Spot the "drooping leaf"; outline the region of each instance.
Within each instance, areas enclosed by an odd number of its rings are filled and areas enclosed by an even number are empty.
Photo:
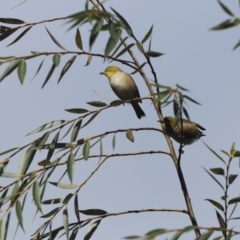
[[[209,231],[203,233],[199,236],[196,238],[194,239],[197,240],[205,240],[209,239],[211,235],[212,235],[214,231],[213,230],[209,230]]]
[[[40,194],[40,187],[38,181],[35,181],[33,185],[33,193],[32,191],[34,201],[39,211],[42,213],[41,203]]]
[[[87,66],[91,63],[92,59],[92,55],[90,54],[89,53],[88,58],[86,64],[83,66]]]
[[[137,48],[138,48],[140,52],[144,54],[145,52],[142,45],[138,40],[137,42]]]
[[[82,128],[89,124],[93,119],[94,121],[94,119],[99,113],[100,112],[96,112],[96,113],[92,115],[90,119],[82,126]]]
[[[56,67],[57,66],[53,63],[48,73],[42,86],[42,89],[44,87],[50,78]]]
[[[63,50],[67,51],[56,39],[50,32],[45,26],[45,28],[46,30],[53,41],[57,46]]]
[[[24,232],[25,232],[23,224],[23,218],[22,211],[21,202],[18,200],[16,203],[16,213],[18,221],[19,224]]]
[[[103,24],[103,18],[101,18],[98,22],[97,20],[91,31],[90,37],[89,39],[89,43],[90,49],[91,49],[101,29]]]
[[[133,43],[131,44],[130,44],[121,51],[119,52],[115,58],[116,60],[118,58],[126,52],[131,48],[136,45]]]
[[[18,178],[22,176],[23,175],[20,175],[16,173],[7,172],[3,172],[1,175],[1,177],[10,178]]]
[[[8,37],[16,31],[19,29],[17,28],[14,28],[10,29],[2,34],[0,36],[0,41],[1,41]]]
[[[204,142],[203,142],[206,147],[220,160],[226,165],[226,164],[223,158],[219,155],[212,149]]]
[[[23,83],[26,73],[27,68],[26,63],[24,59],[22,59],[18,64],[18,76],[21,84],[23,84]]]
[[[105,60],[109,54],[110,54],[117,44],[121,36],[122,32],[122,31],[120,28],[116,33],[114,37],[110,36],[106,45],[104,54]]]
[[[125,38],[121,40],[119,44],[115,49],[111,55],[112,58],[116,53],[117,53],[120,48],[125,42],[128,38],[129,37],[125,37]],[[112,60],[111,59],[111,61],[112,61]]]
[[[214,180],[224,191],[224,188],[220,182],[207,170],[203,167],[203,168]]]
[[[240,45],[240,39],[233,48],[233,50],[237,49]]]
[[[78,194],[76,194],[74,200],[74,210],[76,217],[78,221],[79,223],[80,221],[79,206],[78,205]]]
[[[41,62],[35,74],[31,80],[32,81],[36,76],[40,70],[42,66],[45,59],[45,57]]]
[[[80,119],[75,125],[72,132],[71,137],[71,142],[74,142],[76,139],[78,135],[79,131],[81,127],[82,121],[82,119]]]
[[[42,204],[58,204],[63,202],[63,198],[57,198],[55,199],[51,199],[42,201]]]
[[[153,28],[153,24],[151,27],[144,37],[141,42],[143,44],[148,40],[152,33]]]
[[[90,150],[90,144],[88,140],[84,145],[83,150],[83,156],[85,160],[87,160],[89,156]]]
[[[88,209],[86,210],[79,210],[80,213],[87,215],[91,215],[96,216],[108,214],[107,213],[105,210],[99,209]]]
[[[224,220],[220,214],[219,215],[218,211],[216,211],[217,218],[220,226],[220,228],[225,229],[226,229],[226,224]],[[226,238],[226,232],[224,231],[222,231],[224,237]]]
[[[21,60],[15,60],[11,62],[7,67],[2,74],[0,78],[0,82],[9,75],[17,68],[20,61]]]
[[[61,125],[61,124],[65,123],[65,120],[54,120],[56,121],[52,121],[43,125],[38,128],[27,134],[27,136],[41,131],[51,128],[55,126]]]
[[[52,210],[46,214],[42,215],[41,218],[47,218],[52,216],[60,210],[60,208],[58,207]]]
[[[138,68],[131,73],[129,74],[134,75],[136,73],[141,71],[143,67],[148,63],[146,62],[145,62],[138,67],[140,68]]]
[[[53,63],[57,66],[59,66],[60,62],[61,55],[58,53],[56,53],[53,57]]]
[[[214,200],[210,199],[204,199],[206,200],[213,204],[213,205],[222,211],[224,211],[224,209],[222,205]]]
[[[19,148],[12,148],[10,149],[0,153],[0,157],[2,155],[4,155],[17,149]]]
[[[65,205],[63,209],[63,213],[62,217],[64,229],[65,230],[66,238],[69,239],[69,229],[68,214],[67,205]]]
[[[99,225],[101,221],[101,219],[96,221],[90,226],[90,227],[87,231],[84,237],[84,240],[89,240],[90,239],[92,235],[95,231]]]
[[[115,149],[116,141],[116,134],[114,134],[112,141],[112,145],[113,151]]]
[[[126,137],[132,142],[134,142],[134,136],[131,130],[132,129],[128,129],[126,132]]]
[[[80,32],[78,28],[77,29],[75,39],[76,46],[81,50],[83,50],[83,46]]]
[[[80,108],[73,108],[71,109],[66,109],[64,110],[71,113],[80,114],[81,114],[89,112],[89,110]]]
[[[4,240],[5,238],[4,239],[5,233],[5,223],[4,219],[1,219],[0,222],[0,240]]]
[[[7,46],[7,47],[15,43],[23,37],[23,36],[33,27],[31,26],[29,27],[22,32],[15,40],[8,45]]]
[[[72,184],[72,182],[75,168],[75,161],[74,156],[72,152],[71,151],[68,157],[67,164],[67,170],[69,179]]]
[[[67,71],[68,71],[75,60],[77,56],[76,54],[75,56],[74,56],[67,62],[63,68],[59,77],[58,82],[59,83],[62,78]]]
[[[50,163],[50,160],[54,152],[54,149],[50,149],[48,152],[46,160],[48,160]],[[54,137],[52,141],[53,144],[56,144],[58,141],[60,133],[60,131],[58,131]]]

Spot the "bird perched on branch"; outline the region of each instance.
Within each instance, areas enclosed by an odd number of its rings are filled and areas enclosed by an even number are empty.
[[[183,129],[181,129],[181,119],[177,122],[175,118],[168,116],[163,118],[165,119],[160,123],[165,134],[172,138],[179,143],[181,143],[185,145],[189,145],[198,140],[200,137],[205,136],[199,129],[204,130],[202,131],[206,130],[200,125],[194,122],[184,119],[182,121],[182,125]]]
[[[115,66],[108,66],[104,71],[104,72],[99,73],[105,75],[109,80],[110,85],[115,94],[122,100],[124,101],[128,100],[132,100],[131,102],[130,103],[134,109],[138,118],[140,119],[141,117],[145,116],[145,114],[139,105],[139,101],[140,103],[143,101],[139,100],[134,100],[133,99],[137,98],[141,98],[137,87],[134,81],[130,75],[124,72],[119,68]]]

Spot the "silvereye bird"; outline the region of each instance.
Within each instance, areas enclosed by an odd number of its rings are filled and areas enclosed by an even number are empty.
[[[138,103],[140,102],[141,103],[143,101],[139,100],[133,100],[133,99],[137,98],[141,98],[137,87],[134,81],[130,75],[124,72],[119,68],[115,66],[109,66],[104,70],[106,71],[99,73],[105,75],[109,80],[110,85],[115,94],[122,100],[124,101],[128,100],[132,100],[130,103],[134,109],[138,118],[140,119],[141,117],[145,116],[145,114],[141,108]]]
[[[200,138],[200,137],[205,136],[199,129],[204,130],[205,130],[202,126],[198,124],[185,119],[182,120],[182,126],[183,128],[181,132],[181,123],[180,119],[177,123],[175,118],[169,116],[165,117],[164,116],[164,121],[160,123],[165,134],[172,138],[179,143],[181,143],[185,145],[189,145],[191,144]]]

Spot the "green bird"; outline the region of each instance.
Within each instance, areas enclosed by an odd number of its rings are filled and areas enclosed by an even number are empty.
[[[165,134],[172,138],[179,143],[181,143],[185,145],[189,145],[196,141],[203,136],[205,136],[199,129],[204,130],[202,131],[206,130],[200,125],[194,122],[184,119],[182,121],[182,126],[183,128],[181,132],[181,122],[179,119],[178,124],[175,118],[168,116],[163,118],[165,120],[160,123]]]
[[[128,100],[132,100],[136,98],[140,98],[140,95],[137,87],[134,81],[130,75],[124,72],[119,68],[116,66],[108,66],[104,71],[104,72],[99,73],[105,75],[108,79],[111,87],[114,92],[120,99],[124,101]],[[135,100],[130,102],[130,103],[134,109],[136,114],[139,119],[144,116],[145,116],[145,114],[139,105],[142,101],[140,100]]]

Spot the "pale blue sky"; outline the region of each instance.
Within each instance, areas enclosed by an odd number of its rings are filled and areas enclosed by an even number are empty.
[[[200,102],[202,107],[190,103],[187,109],[192,119],[206,128],[206,135],[203,139],[206,143],[218,152],[222,149],[229,151],[231,144],[236,141],[236,148],[240,149],[239,110],[239,90],[240,86],[239,75],[239,50],[232,51],[233,47],[239,39],[239,32],[237,28],[215,32],[208,30],[228,17],[214,0],[191,0],[179,1],[175,0],[147,1],[112,0],[105,3],[105,8],[114,7],[129,23],[139,41],[154,23],[152,49],[166,54],[162,57],[152,60],[160,83],[174,87],[177,83],[191,90],[190,96]],[[52,63],[52,55],[47,58],[38,76],[30,82],[43,58],[27,61],[27,73],[23,87],[21,86],[15,71],[0,84],[1,117],[0,124],[1,141],[0,152],[10,148],[24,145],[37,137],[37,135],[25,137],[26,134],[43,124],[53,120],[74,118],[77,116],[63,111],[68,108],[82,108],[95,109],[84,102],[96,100],[109,102],[94,92],[95,91],[111,100],[117,99],[110,87],[106,78],[99,74],[108,65],[99,58],[94,58],[89,67],[84,67],[87,60],[87,56],[79,56],[58,86],[56,81],[64,65],[71,55],[61,57],[61,63],[45,87],[41,87]],[[186,209],[184,200],[172,159],[163,155],[141,155],[143,156],[113,158],[108,160],[82,189],[79,195],[79,205],[81,209],[100,208],[110,212],[118,212],[127,210],[149,208],[169,208]],[[205,227],[218,226],[214,207],[204,199],[210,198],[219,201],[223,193],[202,168],[223,167],[220,162],[207,149],[202,142],[198,142],[185,148],[182,158],[182,168],[198,224]],[[120,239],[125,236],[135,234],[140,235],[156,228],[181,228],[191,224],[187,215],[176,213],[142,213],[104,219],[92,237],[93,240],[105,240]],[[1,51],[0,56],[20,56],[29,55],[31,51],[62,51],[52,41],[46,32],[45,27],[69,50],[79,51],[75,44],[75,29],[67,32],[67,26],[61,21],[34,26],[21,40],[10,47],[5,47],[19,35],[20,31],[14,34],[0,43]],[[62,0],[34,1],[28,0],[20,6],[11,10],[21,1],[16,0],[3,2],[0,10],[0,17],[18,18],[28,22],[32,22],[64,16],[83,10],[85,1],[66,1]],[[111,130],[135,127],[160,127],[153,107],[147,99],[141,106],[146,114],[146,118],[138,120],[130,105],[109,109],[103,112],[88,127],[81,130],[78,138],[90,136]],[[155,150],[168,150],[164,137],[157,132],[136,132],[134,143],[129,142],[123,133],[117,134],[115,153]],[[35,207],[29,193],[28,206],[24,211],[25,237],[19,228],[17,239],[27,239],[42,222],[38,215],[33,224],[32,217]],[[77,162],[74,183],[80,184],[96,166],[98,159],[94,160],[90,159],[86,162]],[[102,53],[108,36],[102,33],[91,51],[95,53]],[[69,192],[50,186],[45,199],[66,196]],[[144,82],[139,74],[135,74],[133,78],[138,86],[141,96],[145,96],[149,94]],[[79,28],[82,35],[84,48],[88,51],[89,25],[85,25]],[[7,171],[16,172],[23,153],[12,159]],[[103,149],[107,154],[112,152],[112,135],[103,140]],[[238,17],[240,13],[237,0],[225,2]],[[230,189],[230,197],[239,196],[239,178]],[[43,151],[35,157],[32,169],[39,168],[36,164],[47,155]],[[50,181],[57,181],[65,169],[62,166]],[[238,160],[235,160],[230,173],[239,174]],[[13,211],[10,228],[16,230],[15,211]],[[172,106],[163,109],[163,115],[173,115]],[[73,202],[71,200],[69,207],[71,221],[77,221],[72,211]],[[60,214],[53,223],[53,228],[62,225]],[[240,231],[240,222],[232,222],[229,226]],[[140,62],[145,61],[137,49],[133,48]],[[82,239],[88,227],[86,227],[79,232],[78,239]],[[116,63],[123,71],[132,72],[128,67]],[[149,79],[153,79],[149,67],[144,68]],[[180,239],[193,239],[193,233]],[[5,183],[6,179],[1,178],[1,186]],[[44,207],[44,214],[51,209]],[[7,65],[2,65],[0,70],[3,71]],[[93,151],[97,153],[99,149],[98,145]],[[164,235],[156,239],[166,239]],[[179,144],[173,143],[177,150]],[[64,182],[70,181],[65,177]]]

